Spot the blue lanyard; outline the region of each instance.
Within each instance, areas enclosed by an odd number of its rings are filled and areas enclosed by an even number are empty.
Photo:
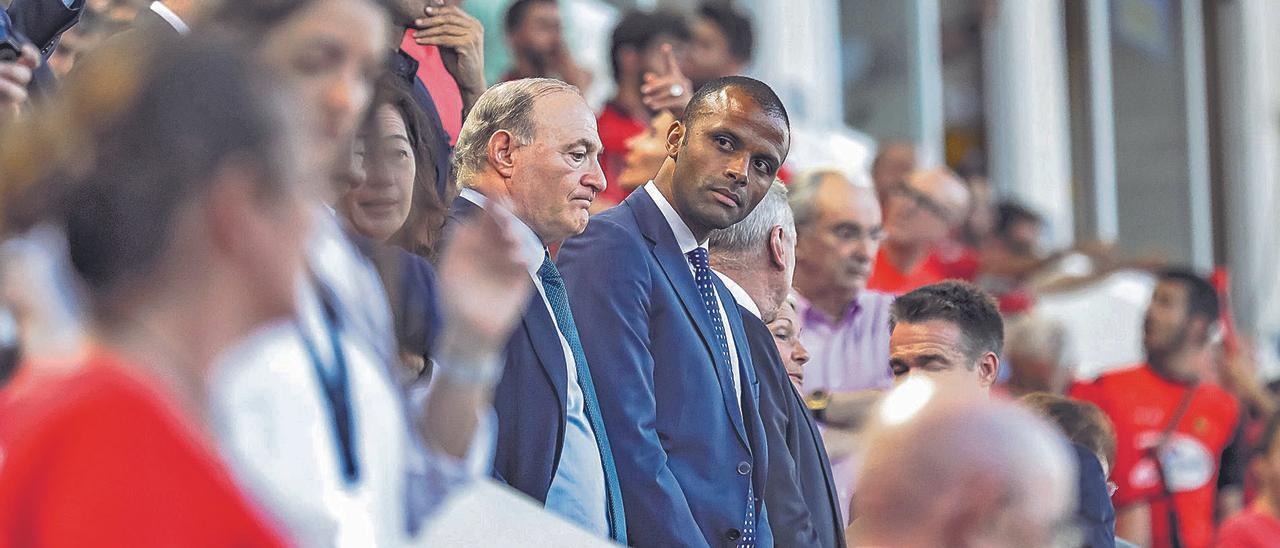
[[[360,473],[353,440],[354,427],[350,399],[347,365],[340,339],[340,330],[337,324],[337,314],[330,302],[331,296],[322,282],[313,278],[323,309],[321,315],[334,357],[334,362],[330,368],[322,359],[315,344],[299,322],[299,335],[314,367],[317,376],[322,386],[326,402],[330,412],[330,417],[344,479],[349,486],[359,482]]]

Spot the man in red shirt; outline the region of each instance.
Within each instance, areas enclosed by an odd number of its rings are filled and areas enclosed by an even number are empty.
[[[596,197],[594,211],[610,207],[622,201],[631,191],[616,183],[625,165],[629,139],[644,132],[654,114],[662,110],[671,110],[678,119],[695,90],[678,66],[690,37],[690,32],[684,18],[673,13],[632,11],[624,16],[617,25],[611,38],[611,55],[614,79],[617,86],[616,95],[606,105],[596,121],[603,148],[600,159],[608,187]]]
[[[878,254],[867,287],[871,289],[899,295],[923,286],[939,282],[948,278],[946,271],[936,253],[938,245],[946,240],[953,229],[962,224],[967,214],[970,196],[967,188],[957,175],[948,169],[941,168],[916,172],[892,186],[885,208],[884,220],[887,237]]]
[[[1099,405],[1108,415],[1116,427],[1117,451],[1112,477],[1118,488],[1113,499],[1117,510],[1116,535],[1144,546],[1197,548],[1210,546],[1213,539],[1219,457],[1235,433],[1239,416],[1238,403],[1228,392],[1200,376],[1206,360],[1210,359],[1210,336],[1219,314],[1217,293],[1207,280],[1188,271],[1172,270],[1161,273],[1144,321],[1143,341],[1148,363],[1132,368],[1105,374],[1090,383],[1074,386],[1070,395]]]
[[[1224,522],[1219,532],[1216,546],[1220,548],[1267,548],[1276,546],[1280,541],[1280,438],[1280,414],[1271,418],[1256,448],[1251,468],[1260,485],[1258,496],[1249,508]]]

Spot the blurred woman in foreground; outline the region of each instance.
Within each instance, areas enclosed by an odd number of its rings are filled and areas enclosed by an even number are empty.
[[[240,493],[207,437],[204,410],[206,379],[218,353],[262,323],[293,313],[294,281],[302,270],[308,223],[305,182],[288,137],[297,132],[248,60],[223,43],[196,42],[113,60],[120,72],[101,66],[70,86],[62,110],[39,113],[49,124],[74,114],[80,133],[59,135],[64,141],[91,145],[80,165],[67,164],[58,178],[65,206],[52,209],[65,229],[72,264],[91,292],[94,340],[82,367],[68,372],[21,371],[0,405],[0,440],[5,456],[0,473],[0,546],[271,546],[284,544],[272,527]],[[113,97],[100,91],[118,79],[137,87]],[[8,140],[29,136],[15,131]]]

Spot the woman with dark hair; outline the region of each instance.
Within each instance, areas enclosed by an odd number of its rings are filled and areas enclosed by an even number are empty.
[[[426,124],[409,91],[393,77],[384,76],[379,82],[371,108],[355,144],[352,185],[339,202],[339,209],[358,233],[377,242],[391,244],[428,259],[435,259],[436,247],[447,211],[443,204],[452,202],[451,194],[442,202],[438,194],[434,157],[427,143],[433,128]]]
[[[71,262],[91,295],[93,343],[77,370],[53,372],[38,368],[25,368],[0,397],[0,440],[4,461],[0,473],[0,546],[274,546],[286,544],[239,490],[208,438],[204,391],[217,354],[257,326],[294,313],[294,281],[303,268],[308,219],[305,182],[288,152],[293,128],[250,61],[224,43],[194,42],[140,56],[116,56],[117,70],[99,70],[70,81],[62,108],[33,116],[36,132],[76,143],[79,162],[62,163],[59,178],[67,199],[52,207],[53,221],[65,230]],[[19,127],[0,143],[10,145],[30,137]],[[55,161],[66,151],[44,150],[40,161]],[[22,182],[0,181],[7,197]],[[60,123],[74,119],[74,134]],[[11,155],[22,147],[0,146]]]

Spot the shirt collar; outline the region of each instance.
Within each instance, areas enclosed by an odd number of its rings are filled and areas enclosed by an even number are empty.
[[[149,9],[161,17],[181,35],[187,35],[191,32],[189,26],[176,14],[161,1],[157,0],[150,4]]]
[[[536,277],[546,256],[546,248],[531,228],[516,216],[512,215],[514,229],[521,246],[521,256],[526,262],[526,266],[530,275]],[[471,188],[463,188],[458,195],[483,209],[487,207],[488,199],[481,193]]]
[[[797,313],[803,324],[808,325],[816,321],[830,325],[840,325],[853,319],[861,309],[861,300],[868,294],[868,290],[862,290],[858,295],[848,306],[840,318],[835,318],[834,322],[797,291],[793,293],[797,302]]]
[[[682,253],[686,254],[698,247],[706,248],[706,242],[697,242],[691,230],[674,209],[651,179],[643,188],[654,201],[673,232]]]
[[[753,298],[749,295],[745,289],[728,276],[718,271],[712,270],[721,280],[734,298],[736,302],[754,315],[758,319],[763,320],[761,312]]]

